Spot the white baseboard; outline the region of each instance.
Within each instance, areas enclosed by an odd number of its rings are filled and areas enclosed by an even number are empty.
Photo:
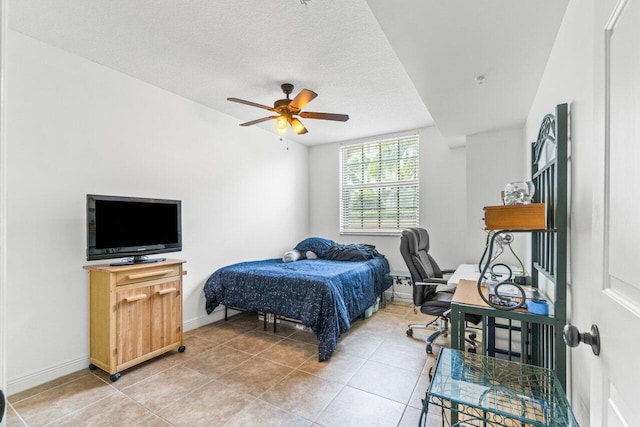
[[[9,396],[56,379],[83,369],[87,369],[89,365],[89,355],[81,357],[35,372],[8,381],[6,395]],[[201,316],[183,323],[183,330],[187,331],[224,319],[224,308],[215,311],[210,315]],[[229,310],[229,315],[237,314],[236,310]]]
[[[64,363],[49,367],[43,370],[31,373],[18,378],[9,380],[7,386],[7,396],[17,393],[78,371],[83,369],[87,369],[89,365],[89,357],[88,355],[72,360],[68,361]]]
[[[221,306],[209,315],[205,315],[183,322],[183,330],[186,332],[217,321],[224,320],[224,307]],[[241,312],[240,311],[229,309],[228,315],[232,316]]]
[[[183,331],[186,332],[200,327],[219,320],[224,319],[224,313],[214,311],[211,315],[207,315],[188,320],[183,323]]]
[[[403,289],[399,290],[397,289],[393,291],[389,290],[385,291],[385,297],[386,301],[391,301],[392,297],[396,300],[411,302],[413,299],[412,289],[408,288],[409,293]]]

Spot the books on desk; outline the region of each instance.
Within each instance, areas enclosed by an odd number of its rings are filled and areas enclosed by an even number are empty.
[[[517,286],[510,284],[504,284],[500,286],[498,290],[500,296],[496,296],[495,288],[499,285],[499,282],[489,282],[486,284],[489,297],[489,301],[494,304],[499,304],[510,305],[513,303],[519,303],[522,297],[522,293]],[[526,300],[522,308],[527,308],[527,301],[536,300],[546,300],[545,295],[536,287],[520,285],[526,296]]]

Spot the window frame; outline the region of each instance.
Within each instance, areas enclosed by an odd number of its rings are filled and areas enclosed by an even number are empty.
[[[369,140],[352,143],[346,143],[340,146],[339,155],[339,166],[340,170],[339,183],[339,235],[391,235],[395,236],[400,235],[403,229],[407,227],[419,227],[420,211],[420,134],[416,132],[397,136],[373,138]],[[349,189],[360,189],[373,188],[377,189],[392,188],[405,188],[407,187],[415,187],[415,194],[411,197],[415,197],[415,221],[397,228],[384,227],[370,228],[348,228],[345,222],[345,216],[347,200],[346,195]],[[347,168],[345,156],[348,148],[362,147],[364,152],[366,146],[378,146],[380,151],[383,144],[394,142],[399,144],[404,140],[415,140],[415,154],[416,175],[414,179],[383,182],[364,183],[351,185],[345,184],[345,175]],[[401,208],[399,199],[395,207],[398,217],[398,223],[400,220],[400,212]],[[399,154],[395,164],[398,169],[402,158]],[[378,221],[380,222],[382,207],[378,205]],[[363,154],[361,164],[365,163]]]

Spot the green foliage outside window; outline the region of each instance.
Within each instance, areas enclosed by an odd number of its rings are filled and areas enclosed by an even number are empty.
[[[398,138],[341,147],[342,176],[341,187],[341,232],[376,231],[395,231],[418,224],[419,190],[419,141],[417,135]]]

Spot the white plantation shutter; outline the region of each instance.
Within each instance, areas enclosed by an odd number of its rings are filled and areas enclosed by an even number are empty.
[[[340,233],[372,233],[397,232],[405,228],[418,226],[419,208],[419,135],[407,136],[341,147],[341,186]]]

